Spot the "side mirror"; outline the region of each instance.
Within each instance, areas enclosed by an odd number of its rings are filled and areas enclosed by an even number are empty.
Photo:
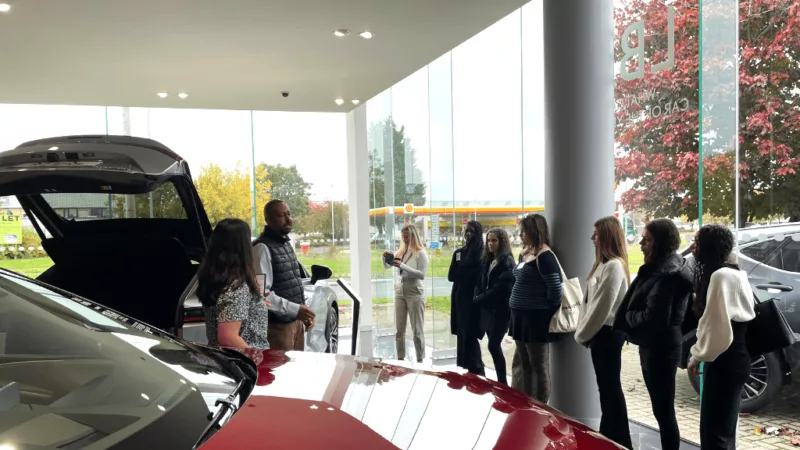
[[[330,279],[332,277],[332,273],[331,269],[325,266],[317,265],[311,265],[311,276],[310,283],[312,286],[316,284],[317,281]]]

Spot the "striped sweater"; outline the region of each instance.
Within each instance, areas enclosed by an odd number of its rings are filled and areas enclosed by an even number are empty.
[[[560,306],[563,289],[559,265],[554,255],[550,250],[542,253],[535,259],[527,263],[520,262],[514,269],[515,283],[513,287],[509,303],[510,307],[514,310],[551,310]]]

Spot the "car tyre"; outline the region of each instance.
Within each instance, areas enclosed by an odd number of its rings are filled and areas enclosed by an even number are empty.
[[[334,303],[329,310],[328,316],[326,321],[325,336],[327,344],[325,352],[334,354],[338,352],[339,334],[339,323],[338,306]]]
[[[754,413],[770,404],[773,399],[782,388],[783,380],[780,358],[775,353],[771,353],[753,359],[752,361],[750,382],[747,383],[742,393],[742,400],[740,408],[740,413]],[[689,381],[696,392],[700,392],[699,376],[689,373]]]

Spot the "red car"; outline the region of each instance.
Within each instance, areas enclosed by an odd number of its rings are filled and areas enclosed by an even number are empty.
[[[576,449],[611,450],[619,447],[582,425],[512,389],[476,376],[405,369],[370,359],[331,354],[217,349],[186,342],[103,306],[41,282],[0,269],[0,448],[5,450],[42,449],[218,449],[371,449],[417,448]]]

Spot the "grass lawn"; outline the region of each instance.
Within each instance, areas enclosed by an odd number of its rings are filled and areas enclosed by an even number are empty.
[[[433,297],[428,297],[427,309],[431,309],[435,311],[445,313],[449,315],[451,313],[450,298],[449,296],[437,296]],[[388,304],[392,302],[393,298],[379,298],[377,299],[373,299],[373,304],[376,305]],[[352,304],[352,300],[339,300],[338,302],[340,306],[348,306]]]
[[[8,260],[0,260],[0,267],[6,269],[22,274],[31,278],[35,278],[48,269],[53,265],[52,259],[45,257],[41,258],[20,259]]]

